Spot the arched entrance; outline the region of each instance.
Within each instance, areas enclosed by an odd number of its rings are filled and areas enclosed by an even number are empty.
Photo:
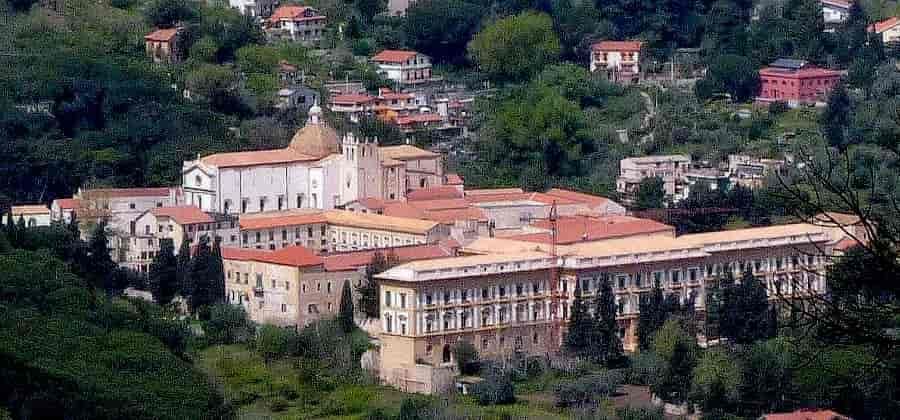
[[[445,344],[443,347],[442,358],[443,363],[450,363],[451,361],[452,356],[451,349],[449,344]]]

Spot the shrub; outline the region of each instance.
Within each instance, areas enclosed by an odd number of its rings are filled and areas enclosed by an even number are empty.
[[[617,392],[623,381],[624,376],[621,371],[613,370],[597,374],[580,377],[570,381],[564,381],[559,384],[556,389],[556,405],[562,407],[577,406],[587,404],[597,404],[603,399]]]
[[[290,356],[296,354],[298,337],[296,332],[291,329],[278,327],[271,325],[263,325],[258,330],[254,344],[257,352],[263,357],[266,362]]]
[[[628,379],[628,383],[634,385],[641,385],[645,386],[650,385],[651,381],[657,376],[661,368],[661,361],[654,353],[647,351],[638,353],[631,358],[631,365],[629,369]]]
[[[289,404],[287,401],[281,398],[275,398],[269,402],[269,409],[273,412],[283,412],[288,408]]]
[[[253,324],[248,318],[246,313],[242,307],[228,304],[217,304],[209,307],[209,319],[204,326],[204,332],[210,343],[217,344],[229,344],[242,343],[248,341],[253,335],[255,328]]]
[[[474,345],[467,341],[461,341],[453,347],[454,356],[457,362],[460,374],[467,375],[477,374],[480,369],[477,350]]]
[[[475,385],[471,391],[480,405],[489,405],[510,404],[515,402],[515,393],[514,386],[511,379],[507,374],[495,370],[486,376],[484,381]]]
[[[784,113],[788,110],[788,104],[783,101],[775,101],[769,105],[768,109],[768,113],[772,116],[777,116]]]

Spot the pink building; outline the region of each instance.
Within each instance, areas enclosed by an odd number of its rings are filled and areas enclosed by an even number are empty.
[[[790,106],[802,103],[812,103],[824,101],[831,89],[840,82],[841,73],[837,71],[819,68],[803,60],[785,59],[778,59],[769,66],[760,70],[761,88],[757,101],[765,103],[779,101],[787,102]]]

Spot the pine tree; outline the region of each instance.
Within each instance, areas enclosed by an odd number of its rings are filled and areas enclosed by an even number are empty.
[[[191,291],[189,299],[189,308],[192,313],[197,314],[200,309],[205,307],[212,303],[212,290],[213,286],[212,282],[211,271],[214,270],[212,260],[213,259],[208,237],[204,235],[200,237],[199,243],[196,252],[191,260],[190,271],[190,277]]]
[[[595,350],[596,338],[596,327],[582,296],[582,292],[580,282],[576,282],[574,294],[574,300],[570,312],[570,316],[568,324],[568,329],[564,341],[564,345],[567,351],[578,356],[588,356]]]
[[[386,255],[377,250],[373,255],[372,260],[366,268],[365,279],[357,288],[358,295],[358,304],[362,313],[369,318],[379,318],[379,289],[377,279],[374,278],[375,275],[384,271],[397,264],[398,260],[396,255],[392,253]]]
[[[96,227],[88,244],[87,257],[85,267],[85,274],[90,282],[96,287],[105,289],[109,294],[113,294],[116,288],[113,276],[116,266],[112,260],[109,251],[109,243],[105,221],[101,221]]]
[[[345,333],[353,331],[356,326],[354,320],[354,307],[351,289],[350,282],[345,280],[343,287],[339,310],[339,321]]]
[[[191,260],[190,243],[186,240],[182,240],[177,257],[177,262],[176,266],[177,270],[177,274],[178,290],[181,296],[186,298],[191,295],[193,287],[192,285],[190,272],[191,268]]]
[[[595,321],[597,349],[596,353],[598,362],[608,365],[621,359],[623,355],[623,351],[622,344],[618,336],[618,324],[616,319],[617,309],[613,292],[608,275],[603,275],[600,281],[599,291],[597,297],[597,303],[594,315]]]
[[[14,248],[19,246],[17,234],[14,217],[10,210],[6,217],[6,227],[5,231],[10,244]]]
[[[754,277],[751,271],[747,270],[743,274],[740,284],[725,285],[720,318],[720,335],[738,344],[749,344],[775,336],[773,313],[769,304],[766,288],[762,282]]]
[[[174,254],[174,245],[172,239],[160,239],[160,249],[150,266],[149,277],[149,285],[155,301],[161,305],[166,305],[170,303],[178,291],[178,283],[177,260]]]
[[[210,280],[211,289],[210,290],[210,303],[225,303],[225,298],[226,294],[225,289],[225,280],[224,265],[221,248],[222,237],[216,236],[213,245],[211,257]]]
[[[643,350],[649,349],[655,333],[664,323],[667,318],[665,299],[661,287],[660,282],[656,281],[649,295],[641,299],[639,305],[638,334],[639,348]]]
[[[842,149],[848,147],[847,132],[851,119],[851,100],[847,91],[843,84],[840,83],[832,89],[828,97],[826,108],[819,118],[819,122],[824,136],[828,141],[831,146]]]

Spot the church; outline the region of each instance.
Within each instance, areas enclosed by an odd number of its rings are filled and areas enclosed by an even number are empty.
[[[281,149],[213,154],[184,162],[182,172],[185,204],[197,206],[205,211],[228,214],[239,214],[292,209],[332,209],[362,198],[378,198],[384,200],[404,200],[408,191],[444,184],[441,155],[409,145],[379,147],[377,139],[361,139],[348,132],[342,138],[323,121],[321,108],[317,105],[310,108],[308,122],[293,137],[289,145]]]

